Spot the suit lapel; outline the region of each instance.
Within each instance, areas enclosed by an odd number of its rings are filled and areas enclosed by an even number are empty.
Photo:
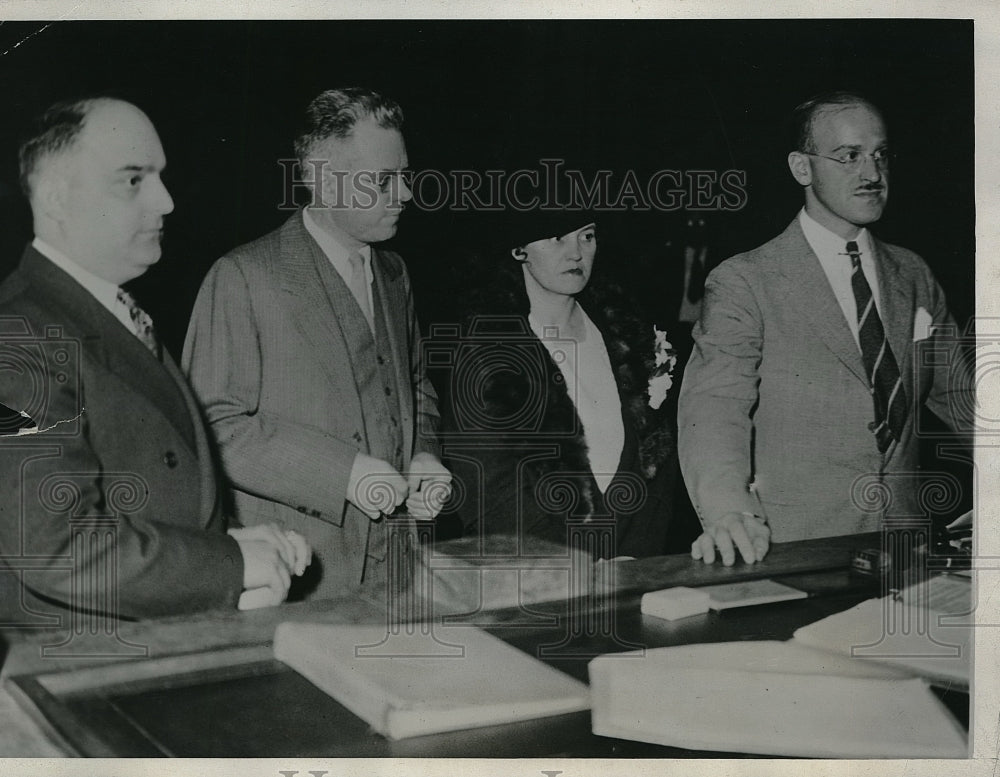
[[[328,294],[319,268],[321,262],[329,264],[328,259],[306,230],[299,211],[287,224],[281,237],[280,262],[277,270],[285,297],[285,304],[293,311],[301,332],[319,356],[319,361],[330,377],[333,385],[343,384],[345,372],[349,373],[352,385],[356,384],[352,363],[345,336],[334,305]]]
[[[788,304],[795,306],[802,316],[810,322],[813,332],[818,335],[833,354],[863,383],[868,384],[860,351],[818,258],[809,245],[796,218],[779,238],[775,250],[781,261],[781,272],[787,282],[787,288],[781,291],[780,298]]]
[[[175,428],[194,453],[196,444],[192,422],[185,402],[175,382],[165,374],[164,367],[136,337],[125,329],[121,322],[69,275],[29,246],[22,260],[22,268],[33,284],[37,285],[46,298],[57,301],[60,308],[74,323],[75,328],[81,333],[81,345],[102,366],[151,402]]]
[[[375,313],[382,316],[392,351],[392,361],[395,371],[403,437],[404,456],[408,459],[414,443],[413,399],[408,326],[410,321],[406,313],[409,307],[401,273],[395,271],[374,247],[372,253],[373,277],[382,309]]]
[[[912,308],[912,295],[899,293],[905,282],[898,261],[870,234],[870,241],[873,251],[879,282],[879,292],[880,314],[886,336],[897,362],[909,399],[914,396],[911,377],[911,357],[914,312]]]

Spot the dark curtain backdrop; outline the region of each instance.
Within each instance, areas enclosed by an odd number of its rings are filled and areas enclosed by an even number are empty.
[[[168,185],[175,200],[160,264],[136,284],[136,292],[153,314],[170,350],[178,354],[194,297],[206,270],[220,254],[281,224],[282,173],[277,160],[289,157],[298,114],[311,97],[329,86],[366,85],[393,96],[405,107],[409,156],[415,170],[487,169],[543,152],[588,169],[633,170],[641,180],[660,170],[745,170],[748,196],[742,210],[707,214],[717,258],[758,245],[783,229],[802,199],[786,168],[785,116],[795,104],[817,90],[840,87],[862,88],[885,108],[899,160],[893,169],[891,202],[877,233],[923,254],[945,287],[957,318],[964,324],[974,313],[974,107],[972,22],[923,20],[828,21],[124,22],[7,23],[0,26],[0,88],[4,109],[0,130],[0,275],[10,269],[31,232],[27,208],[17,189],[16,146],[27,119],[53,100],[107,89],[130,98],[151,114],[168,155]],[[405,214],[394,246],[408,261],[424,326],[454,317],[454,303],[476,279],[468,257],[489,235],[489,220],[471,212],[412,210]],[[683,213],[654,211],[601,214],[601,262],[628,282],[642,284],[631,260],[678,229]]]

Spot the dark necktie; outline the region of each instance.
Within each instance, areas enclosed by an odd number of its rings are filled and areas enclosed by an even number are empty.
[[[898,366],[886,336],[876,307],[871,289],[860,265],[860,252],[856,241],[849,241],[845,247],[852,264],[851,283],[857,307],[858,331],[859,342],[874,402],[875,422],[872,426],[879,451],[884,453],[890,446],[893,439],[900,440],[906,417],[906,399]]]
[[[692,251],[692,258],[686,292],[686,296],[689,302],[696,303],[700,301],[704,295],[706,276],[701,247],[695,246],[696,247],[686,249]]]
[[[117,296],[118,301],[127,307],[136,337],[153,353],[157,360],[161,358],[160,344],[156,335],[152,320],[148,314],[140,308],[133,297],[123,289],[119,289]]]

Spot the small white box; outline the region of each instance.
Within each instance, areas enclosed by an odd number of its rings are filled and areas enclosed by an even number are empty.
[[[675,620],[708,612],[710,604],[710,597],[708,593],[697,589],[682,587],[676,587],[644,594],[641,601],[641,613],[651,615],[669,620]]]

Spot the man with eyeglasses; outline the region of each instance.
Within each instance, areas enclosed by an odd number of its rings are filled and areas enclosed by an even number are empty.
[[[954,326],[942,291],[921,258],[906,249],[882,243],[867,228],[881,218],[888,196],[891,158],[885,124],[879,110],[862,95],[838,91],[817,96],[795,108],[789,169],[805,195],[805,206],[782,234],[759,248],[725,261],[708,277],[701,319],[694,329],[695,348],[686,369],[679,403],[679,448],[683,475],[705,531],[692,545],[692,557],[732,565],[739,554],[748,564],[763,559],[771,543],[873,531],[882,525],[878,501],[864,487],[873,483],[891,496],[893,515],[925,516],[918,499],[916,415],[924,404],[957,432],[972,430],[971,380],[955,341],[934,328]],[[920,358],[933,350],[935,359]]]
[[[312,200],[276,230],[220,259],[208,274],[196,302],[184,350],[184,364],[218,442],[224,469],[232,485],[237,516],[246,525],[275,521],[305,536],[314,550],[314,565],[290,593],[290,598],[327,598],[354,590],[380,597],[393,560],[388,551],[387,514],[404,512],[412,519],[433,519],[450,493],[450,476],[438,457],[436,396],[421,364],[419,334],[408,275],[399,255],[374,245],[395,236],[400,216],[410,198],[401,109],[394,101],[365,88],[325,90],[310,103],[294,149]]]

